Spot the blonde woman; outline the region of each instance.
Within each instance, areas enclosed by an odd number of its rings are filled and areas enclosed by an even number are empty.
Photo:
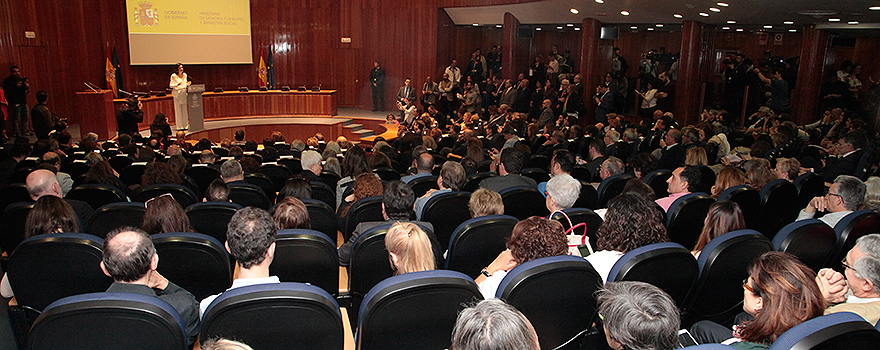
[[[415,224],[398,222],[391,226],[385,236],[385,244],[386,248],[389,253],[389,260],[395,275],[413,272],[435,270],[435,262],[430,240],[427,234]]]

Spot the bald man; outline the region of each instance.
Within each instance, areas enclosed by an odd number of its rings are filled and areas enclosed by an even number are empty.
[[[434,159],[432,154],[425,152],[418,155],[413,161],[413,167],[416,167],[417,173],[401,177],[401,182],[409,183],[418,178],[432,176],[432,172],[434,165]]]
[[[44,169],[38,169],[30,173],[26,179],[26,187],[31,198],[34,201],[45,195],[50,195],[63,198],[61,187],[55,174],[51,171]],[[65,199],[71,206],[79,218],[82,225],[88,224],[94,214],[94,209],[86,203],[81,201],[69,199]]]

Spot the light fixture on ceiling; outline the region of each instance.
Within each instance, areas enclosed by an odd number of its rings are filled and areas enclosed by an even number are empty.
[[[730,27],[724,26],[726,27],[722,27],[722,30],[730,30]]]
[[[570,11],[573,14],[578,14],[579,12],[580,11],[574,8],[571,8]]]
[[[725,22],[728,24],[734,24],[737,22],[734,20],[729,20]]]
[[[566,25],[569,27],[573,27],[575,25],[570,23]]]
[[[582,29],[579,27],[574,28],[575,31],[579,31]]]
[[[624,16],[628,16],[631,14],[627,11],[624,10],[619,13]]]
[[[738,32],[742,32],[745,30],[741,28],[737,28],[736,31]]]
[[[684,17],[680,14],[676,13],[672,15],[674,16],[673,17],[681,19],[679,18],[683,18]]]
[[[647,28],[648,31],[654,31],[654,28],[649,28],[651,27]]]
[[[774,27],[771,25],[764,25],[763,28],[767,29],[771,29]]]
[[[729,5],[728,3],[722,2],[717,2],[717,5],[723,7],[728,7]]]
[[[831,22],[838,22],[842,20],[839,18],[829,18],[828,21]]]
[[[536,27],[535,29],[536,31],[540,31],[543,29],[540,27]]]
[[[496,25],[496,28],[500,28],[504,27],[500,24]]]
[[[868,10],[876,11],[880,10],[880,6],[873,6],[868,8],[870,9]]]
[[[654,26],[658,27],[663,27],[664,25],[660,23],[659,23]]]
[[[472,26],[476,27],[481,26],[477,23],[473,23]]]
[[[595,2],[600,4],[604,4],[604,0],[595,0]]]
[[[847,23],[847,24],[852,25],[857,25],[860,23],[857,21],[850,21],[848,22]]]
[[[797,32],[797,29],[789,29],[789,32]]]
[[[720,12],[722,11],[718,8],[712,7],[708,9],[711,11],[714,12],[718,13],[716,12]]]
[[[708,17],[709,15],[708,13],[700,12],[699,15],[704,17]]]
[[[557,26],[558,31],[559,30],[562,30],[564,28],[561,26]]]
[[[631,26],[630,28],[634,30],[638,29],[638,27],[636,26]]]
[[[792,21],[784,21],[783,23],[787,25],[792,25],[795,23]]]

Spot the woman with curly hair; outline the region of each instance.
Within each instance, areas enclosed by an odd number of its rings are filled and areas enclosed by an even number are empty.
[[[371,173],[362,173],[355,178],[353,190],[351,195],[345,197],[340,205],[338,215],[340,219],[344,219],[346,216],[351,205],[359,200],[369,197],[376,196],[381,196],[383,193],[383,185],[380,179]]]
[[[692,333],[700,343],[725,342],[738,349],[765,349],[781,335],[793,327],[807,320],[823,315],[827,303],[815,280],[816,273],[791,254],[770,251],[753,260],[748,268],[749,276],[742,285],[744,297],[743,310],[754,318],[738,324],[731,334],[731,329],[710,321],[700,321],[693,326]]]
[[[147,165],[141,178],[141,185],[144,187],[155,184],[181,184],[182,180],[178,174],[172,166],[165,163],[154,162]]]
[[[481,292],[486,299],[494,298],[498,287],[506,274],[517,265],[539,258],[568,254],[568,242],[562,224],[554,220],[546,220],[535,215],[519,222],[513,229],[506,245],[508,249],[503,252],[488,266],[481,271],[481,275],[475,280]]]
[[[646,245],[669,241],[663,220],[664,216],[660,206],[641,195],[635,194],[623,194],[610,200],[603,224],[598,229],[596,233],[598,239],[595,252],[586,258],[606,282],[611,269],[620,257],[632,250]]]

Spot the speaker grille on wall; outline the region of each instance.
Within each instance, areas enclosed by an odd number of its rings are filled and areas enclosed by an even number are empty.
[[[616,27],[601,27],[600,38],[600,39],[615,40],[619,38],[619,29]]]
[[[526,27],[522,27],[518,28],[518,37],[521,38],[533,38],[534,36],[534,32],[535,32],[534,28]]]

